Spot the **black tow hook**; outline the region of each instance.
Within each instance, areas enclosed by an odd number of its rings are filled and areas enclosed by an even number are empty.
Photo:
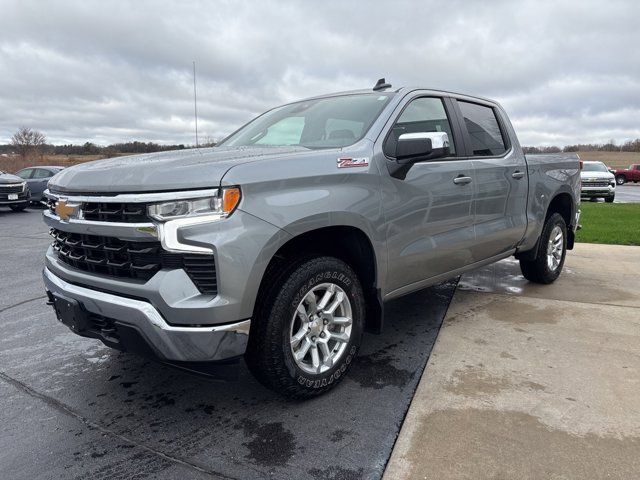
[[[54,298],[53,294],[49,291],[47,289],[46,294],[47,294],[47,298],[46,305],[50,306],[54,306]]]

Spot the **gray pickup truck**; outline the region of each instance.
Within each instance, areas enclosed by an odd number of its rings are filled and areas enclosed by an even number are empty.
[[[580,182],[578,157],[570,155],[525,157],[505,111],[494,101],[447,92],[416,88],[394,89],[380,82],[373,90],[348,92],[311,98],[272,109],[236,131],[215,147],[101,160],[68,168],[50,180],[44,221],[50,226],[53,242],[46,254],[44,283],[59,320],[79,335],[97,338],[110,347],[145,354],[175,365],[238,361],[242,356],[253,373],[266,386],[289,397],[306,398],[323,393],[337,384],[345,375],[360,346],[363,331],[382,332],[385,302],[515,254],[526,279],[548,285],[560,275],[567,250],[572,248],[579,215]]]

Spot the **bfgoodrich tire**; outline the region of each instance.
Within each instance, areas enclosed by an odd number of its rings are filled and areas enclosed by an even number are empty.
[[[347,264],[337,258],[322,256],[298,261],[271,278],[271,283],[261,297],[252,326],[246,356],[247,364],[254,375],[263,385],[287,397],[301,399],[317,396],[336,386],[346,374],[359,348],[363,329],[365,312],[363,292],[357,275]]]
[[[528,260],[520,259],[520,264],[521,270],[525,278],[532,282],[544,284],[549,284],[555,281],[559,276],[561,272],[565,261],[567,242],[567,228],[564,218],[556,212],[547,219],[543,228],[540,238],[536,257],[532,260]]]

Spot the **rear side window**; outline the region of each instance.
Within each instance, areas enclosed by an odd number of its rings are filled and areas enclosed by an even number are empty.
[[[35,169],[35,174],[34,172],[33,178],[37,178],[38,179],[51,177],[52,175],[50,171],[45,169]]]
[[[383,148],[385,154],[390,157],[394,157],[398,140],[401,135],[407,133],[432,132],[446,132],[449,138],[450,148],[450,154],[455,156],[455,145],[453,139],[451,128],[443,102],[441,98],[431,97],[421,97],[413,100],[407,106],[396,121],[389,134]]]
[[[23,179],[28,179],[31,177],[33,170],[34,169],[28,168],[26,169],[20,170],[20,171],[16,173],[16,175]]]
[[[506,150],[506,146],[504,140],[495,112],[493,108],[477,104],[461,101],[457,101],[464,119],[467,130],[471,140],[471,144],[474,156],[493,156],[502,155]]]

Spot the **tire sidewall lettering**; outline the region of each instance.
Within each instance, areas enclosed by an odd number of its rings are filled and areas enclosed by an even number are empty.
[[[298,375],[297,380],[298,383],[306,387],[315,389],[324,387],[331,384],[339,379],[346,371],[349,365],[357,352],[357,346],[352,345],[346,358],[344,363],[343,363],[328,377],[320,379],[311,379],[302,374]]]

